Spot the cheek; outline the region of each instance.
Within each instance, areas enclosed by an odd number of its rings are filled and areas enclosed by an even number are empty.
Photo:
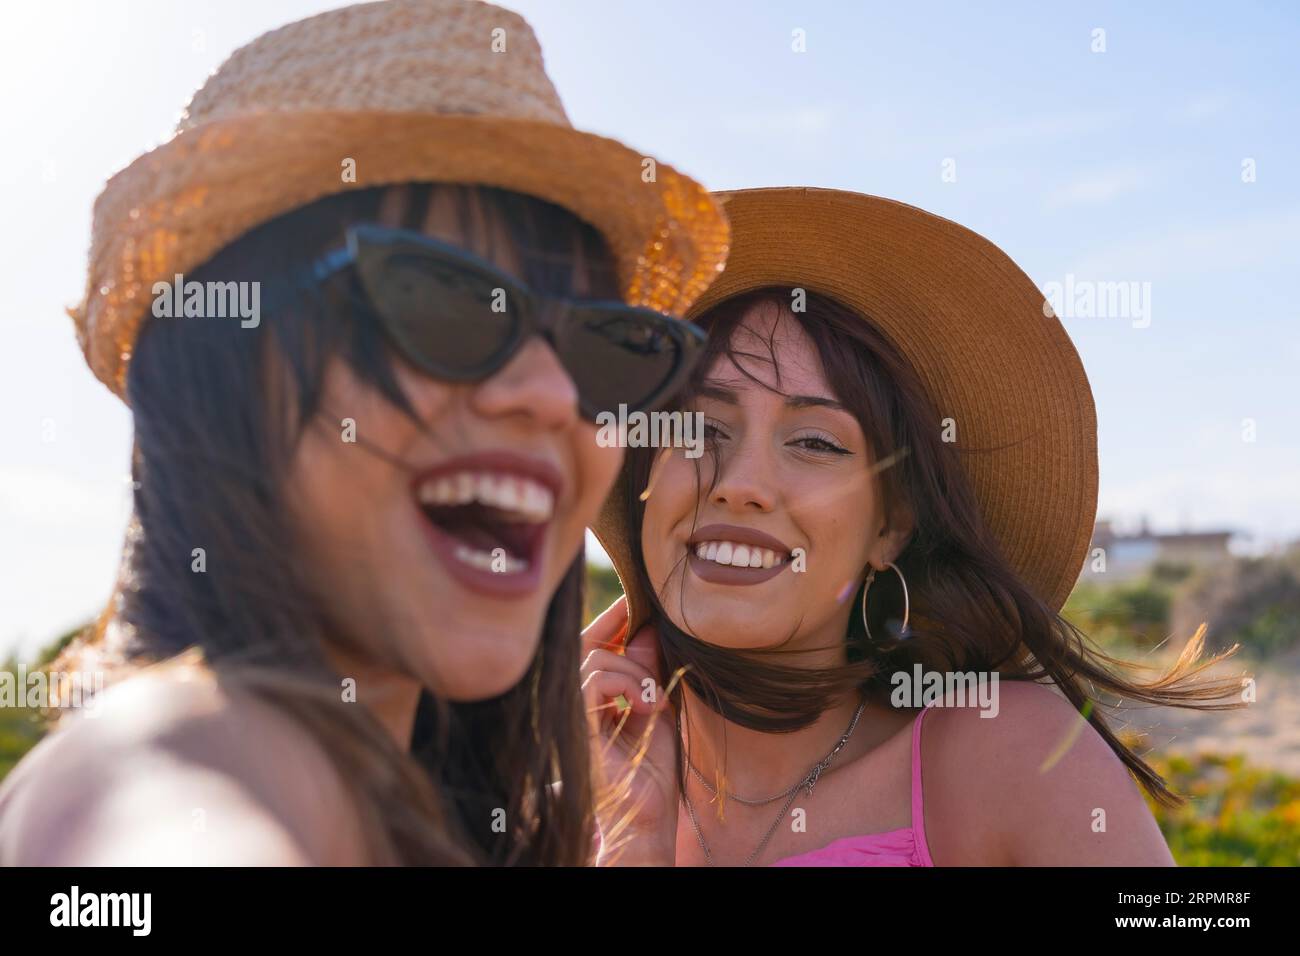
[[[367,485],[365,477],[366,463],[345,452],[356,448],[345,444],[340,435],[333,433],[327,422],[308,429],[299,442],[290,471],[287,498],[298,543],[298,549],[308,573],[323,594],[338,594],[344,568],[341,556],[360,545],[363,532],[357,520],[357,509],[340,505],[357,501]]]
[[[400,456],[424,430],[431,427],[443,417],[451,398],[451,386],[425,376],[399,358],[394,356],[392,363],[395,380],[417,416],[415,421],[385,398],[377,388],[362,382],[341,358],[333,358],[323,377],[320,406],[311,431],[326,435],[332,430],[340,443],[369,446]]]
[[[336,576],[332,563],[349,560],[343,556],[371,550],[370,540],[383,533],[394,508],[405,502],[404,475],[374,449],[380,449],[400,459],[422,428],[384,399],[376,390],[362,384],[342,361],[336,358],[325,372],[320,410],[300,437],[289,469],[287,499],[309,560],[319,565],[318,575],[329,579]],[[414,402],[427,390],[416,383],[402,382]],[[415,406],[418,413],[436,406],[436,401],[423,397]]]
[[[431,423],[442,417],[451,401],[454,386],[434,379],[422,373],[398,356],[394,356],[392,360],[395,376],[401,389],[408,398],[419,420],[425,423]],[[366,393],[379,402],[390,412],[395,409],[374,390],[367,388]],[[408,424],[412,424],[405,416],[401,416]]]
[[[298,442],[287,478],[289,488],[286,496],[295,525],[312,539],[329,517],[331,511],[325,505],[340,493],[344,475],[335,465],[331,451],[316,428],[310,428]]]
[[[805,506],[792,508],[792,516],[805,533],[812,546],[808,561],[808,570],[817,581],[819,591],[831,590],[837,591],[851,581],[859,579],[869,559],[871,534],[876,518],[874,499],[870,489],[857,481],[825,489]],[[811,501],[821,501],[819,506]]]
[[[686,537],[690,532],[696,511],[699,483],[695,464],[678,455],[671,455],[668,460],[661,463],[651,477],[651,493],[646,502],[642,525],[642,549],[645,562],[653,580],[662,580],[670,568],[678,559]]]

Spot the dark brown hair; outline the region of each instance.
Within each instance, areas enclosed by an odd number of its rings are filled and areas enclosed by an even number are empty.
[[[886,514],[911,514],[914,533],[895,561],[907,582],[911,600],[907,634],[900,633],[902,594],[891,572],[876,578],[868,607],[871,642],[856,612],[849,617],[846,666],[831,669],[799,667],[779,662],[784,647],[742,652],[714,646],[676,627],[667,615],[642,560],[641,531],[645,505],[640,496],[648,483],[655,450],[629,451],[626,509],[638,582],[655,606],[655,621],[667,674],[683,671],[683,682],[712,709],[728,720],[762,732],[792,731],[811,724],[836,699],[857,688],[879,703],[889,699],[889,675],[918,663],[929,672],[997,672],[1002,679],[1051,682],[1081,712],[1147,790],[1164,805],[1180,802],[1157,773],[1114,735],[1099,707],[1102,692],[1153,704],[1226,710],[1240,703],[1205,703],[1239,693],[1236,681],[1199,679],[1204,670],[1233,652],[1202,660],[1203,633],[1193,637],[1171,670],[1146,683],[1122,673],[1137,667],[1104,654],[1078,629],[1048,607],[1010,567],[981,517],[978,502],[958,455],[988,452],[943,441],[940,418],[915,372],[890,340],[872,323],[831,298],[808,291],[805,311],[790,311],[791,289],[767,288],[724,300],[696,321],[709,331],[708,348],[680,402],[686,404],[720,358],[770,364],[780,385],[779,364],[771,338],[764,352],[738,350],[735,332],[755,305],[791,315],[813,342],[832,392],[859,421],[874,462],[892,461],[876,475]],[[738,361],[737,369],[757,381]],[[852,600],[862,600],[861,585]]]
[[[519,194],[479,187],[414,184],[353,191],[319,200],[249,232],[188,277],[196,281],[260,280],[263,302],[277,302],[255,330],[218,320],[150,321],[136,346],[127,381],[135,426],[133,529],[124,558],[118,618],[128,639],[126,658],[135,663],[169,660],[194,647],[219,678],[259,694],[301,722],[334,762],[363,822],[373,863],[585,864],[590,855],[592,816],[586,726],[578,682],[584,558],[580,551],[550,603],[537,655],[519,684],[495,700],[452,704],[423,692],[410,753],[403,753],[368,711],[340,702],[340,680],[323,655],[324,603],[305,578],[287,516],[285,475],[299,435],[320,411],[326,362],[337,355],[403,414],[416,415],[396,381],[387,342],[377,323],[368,319],[353,276],[323,292],[289,280],[324,251],[340,246],[348,224],[381,220],[381,209],[400,208],[403,227],[419,229],[432,201],[452,204],[466,246],[488,256],[494,243],[508,243],[521,262],[524,281],[545,294],[618,297],[611,256],[596,231],[559,207]],[[190,573],[189,554],[197,542],[206,549],[207,573]],[[505,810],[506,832],[493,832],[495,810]],[[509,236],[493,232],[497,222],[507,223]],[[362,648],[362,635],[343,635]]]

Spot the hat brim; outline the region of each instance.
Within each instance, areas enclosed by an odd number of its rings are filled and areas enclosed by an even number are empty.
[[[912,206],[874,196],[817,188],[766,188],[719,194],[732,227],[732,246],[725,271],[687,314],[692,319],[725,299],[766,286],[800,287],[831,297],[866,317],[888,336],[916,371],[940,418],[954,421],[960,447],[982,450],[960,456],[985,521],[1013,570],[1056,613],[1065,604],[1086,558],[1096,515],[1098,475],[1095,404],[1082,363],[1060,320],[1044,310],[1044,294],[1002,250],[970,229]],[[625,467],[593,530],[612,560],[627,597],[632,633],[648,619],[650,604],[637,586],[624,507],[627,477]]]
[[[646,176],[648,158],[616,141],[547,122],[491,117],[372,111],[258,113],[187,129],[113,176],[96,202],[86,298],[72,311],[82,348],[95,375],[125,401],[125,369],[155,283],[196,268],[241,234],[290,210],[335,193],[402,182],[443,182],[493,186],[534,196],[568,209],[603,235],[614,254],[625,300],[679,317],[717,275],[728,251],[727,221],[705,188],[660,162]],[[344,159],[353,160],[356,182],[344,182]]]

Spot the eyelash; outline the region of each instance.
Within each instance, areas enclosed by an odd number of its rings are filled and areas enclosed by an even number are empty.
[[[824,436],[814,435],[796,439],[788,444],[799,445],[806,443],[811,443],[817,447],[803,446],[809,451],[841,455],[851,454],[848,450],[838,445]],[[717,423],[706,419],[704,425],[705,440],[716,440],[717,433],[727,437]]]
[[[848,451],[827,438],[820,436],[806,436],[791,443],[792,444],[799,444],[807,442],[815,443],[821,447],[807,449],[807,450],[825,452],[840,455],[848,454]]]

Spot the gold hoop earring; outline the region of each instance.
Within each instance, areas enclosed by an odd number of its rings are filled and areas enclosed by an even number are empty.
[[[901,571],[893,562],[887,562],[887,567],[893,570],[899,577],[904,599],[904,616],[900,632],[900,637],[906,636],[910,611],[910,600],[905,579]],[[874,643],[867,621],[867,593],[875,577],[876,569],[872,568],[865,580],[861,608],[862,620],[868,641]]]

